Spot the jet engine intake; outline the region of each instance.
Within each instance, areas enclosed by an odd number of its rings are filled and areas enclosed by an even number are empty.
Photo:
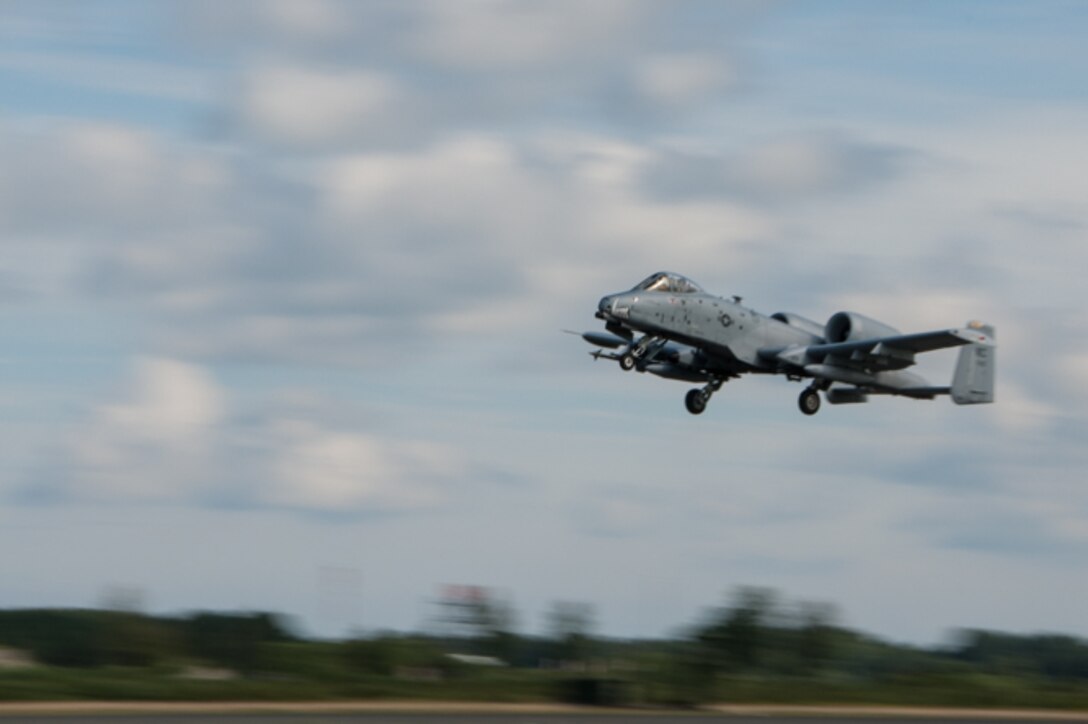
[[[825,328],[825,338],[828,343],[837,343],[867,340],[899,335],[899,331],[890,326],[860,314],[852,312],[839,312],[831,316]]]

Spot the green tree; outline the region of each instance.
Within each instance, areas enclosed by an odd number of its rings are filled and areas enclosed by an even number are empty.
[[[223,666],[247,673],[256,672],[260,667],[263,644],[287,642],[295,639],[277,616],[267,613],[232,614],[200,612],[181,622],[182,636],[188,648],[195,655]]]
[[[379,637],[371,639],[364,639],[358,638],[346,642],[343,647],[344,659],[347,665],[355,671],[378,676],[389,676],[393,675],[398,664],[398,642],[391,637]]]
[[[707,652],[713,668],[727,670],[748,670],[758,666],[767,650],[771,639],[769,628],[775,602],[775,594],[768,588],[742,587],[735,593],[732,605],[716,612],[709,623],[696,634],[697,639]]]
[[[520,638],[516,632],[516,613],[510,601],[490,595],[482,600],[477,610],[478,644],[482,653],[510,663],[516,659]]]
[[[584,662],[592,657],[594,642],[592,631],[594,627],[594,610],[592,605],[587,603],[564,601],[555,601],[548,616],[549,630],[554,658],[561,661],[574,662]]]
[[[833,657],[837,633],[834,623],[836,616],[834,607],[830,604],[810,603],[802,603],[798,618],[798,624],[796,642],[796,655],[803,670],[807,673],[812,673],[823,669]]]

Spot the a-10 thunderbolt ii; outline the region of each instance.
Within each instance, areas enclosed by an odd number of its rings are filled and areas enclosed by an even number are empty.
[[[837,312],[823,325],[789,312],[765,316],[742,305],[740,296],[727,299],[708,294],[694,282],[678,274],[659,271],[629,290],[602,297],[595,316],[605,322],[608,332],[586,332],[580,336],[601,348],[591,353],[595,358],[616,359],[623,370],[637,370],[665,378],[705,384],[686,393],[685,406],[691,414],[703,413],[712,395],[727,381],[746,373],[784,374],[790,381],[812,380],[801,393],[797,404],[806,416],[819,411],[821,390],[830,404],[863,403],[872,395],[892,395],[925,400],[948,394],[956,404],[990,403],[994,400],[995,336],[993,326],[971,321],[965,327],[905,335],[886,324],[853,312]],[[935,386],[905,368],[912,366],[918,353],[962,345],[950,386]]]

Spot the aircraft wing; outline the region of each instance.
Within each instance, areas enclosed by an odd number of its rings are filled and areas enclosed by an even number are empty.
[[[916,354],[944,348],[971,345],[986,347],[994,346],[993,327],[973,321],[964,328],[942,330],[913,334],[888,336],[862,340],[762,350],[760,355],[767,359],[773,359],[791,368],[802,368],[814,376],[827,376],[812,371],[815,366],[838,370],[845,368],[872,373],[883,371],[902,370],[914,364]]]
[[[944,348],[954,347],[972,343],[993,344],[993,340],[986,332],[982,324],[977,327],[971,326],[965,329],[952,329],[847,342],[811,345],[805,350],[814,357],[834,356],[869,355],[878,356],[885,354],[926,352]]]

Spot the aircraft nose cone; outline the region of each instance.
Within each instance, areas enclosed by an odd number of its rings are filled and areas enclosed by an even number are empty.
[[[598,307],[598,311],[605,313],[609,312],[611,308],[612,296],[604,296],[600,301]]]

